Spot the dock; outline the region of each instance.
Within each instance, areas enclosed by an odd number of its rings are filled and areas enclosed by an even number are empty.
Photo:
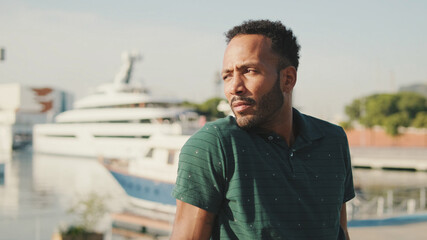
[[[147,239],[148,240],[154,239],[158,240],[163,239],[168,239],[172,229],[172,222],[163,221],[163,220],[154,219],[126,212],[120,213],[112,214],[112,222],[113,226],[112,231],[113,234],[129,238]]]
[[[403,239],[408,240],[416,240],[425,239],[425,230],[427,227],[427,222],[416,223],[403,225],[397,226],[399,227],[393,226],[369,227],[361,227],[357,228],[351,227],[348,229],[351,239],[376,240],[399,240]]]
[[[420,171],[427,171],[427,148],[401,148],[397,147],[393,148],[381,148],[377,147],[373,148],[365,147],[357,147],[355,148],[351,148],[351,153],[352,163],[353,167],[358,168],[385,169],[383,170],[397,170]]]

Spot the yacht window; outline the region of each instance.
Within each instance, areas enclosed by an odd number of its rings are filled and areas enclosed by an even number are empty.
[[[173,165],[174,163],[175,154],[175,150],[169,150],[168,156],[168,160],[167,164],[169,165]]]
[[[153,157],[153,154],[154,148],[151,148],[148,152],[145,157],[153,158],[151,157]]]
[[[48,134],[44,136],[50,137],[63,138],[74,138],[77,136],[73,135],[56,135]]]
[[[129,123],[132,121],[128,120],[113,120],[111,121],[106,121],[104,122],[111,123]]]
[[[113,120],[109,121],[86,121],[70,122],[66,121],[62,122],[58,122],[58,124],[78,124],[85,123],[83,124],[88,123],[131,123],[134,121],[130,120]]]
[[[151,136],[147,135],[142,135],[138,136],[136,135],[128,136],[130,135],[125,136],[115,135],[117,136],[101,135],[94,135],[95,138],[140,138],[147,139]]]
[[[163,118],[163,121],[161,122],[166,123],[173,123],[173,120],[170,118]]]

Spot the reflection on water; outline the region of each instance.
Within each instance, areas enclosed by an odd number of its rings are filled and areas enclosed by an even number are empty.
[[[367,169],[354,169],[354,181],[357,192],[356,198],[349,202],[348,206],[350,219],[384,218],[400,216],[410,214],[425,212],[426,207],[427,173],[423,172],[397,171],[390,171]]]
[[[32,184],[35,191],[39,193],[50,192],[61,193],[58,196],[58,200],[66,205],[76,197],[93,192],[98,195],[105,196],[108,198],[117,199],[117,196],[122,196],[125,194],[115,180],[111,177],[109,173],[104,167],[100,165],[96,159],[79,158],[71,157],[61,157],[49,155],[43,155],[35,154],[33,157],[33,167],[32,165],[33,180]],[[115,204],[114,208],[118,208]]]
[[[67,214],[67,210],[76,200],[90,192],[94,192],[101,196],[105,196],[106,203],[112,212],[120,211],[126,205],[127,201],[125,193],[109,173],[94,159],[90,159],[43,155],[33,155],[31,151],[14,152],[10,159],[2,160],[4,167],[3,185],[0,185],[0,240],[50,239],[53,233],[60,225],[73,220],[71,215]],[[427,186],[427,172],[419,172],[387,171],[362,169],[354,169],[355,184],[361,189],[360,194],[368,200],[386,194],[384,204],[387,208],[387,194],[391,194],[389,190],[422,188]],[[405,198],[418,196],[410,196],[410,192],[404,190]],[[378,211],[378,207],[374,207],[372,211]],[[397,201],[395,197],[392,201]]]
[[[105,202],[111,211],[120,211],[126,201],[125,193],[105,169],[94,159],[84,159],[67,157],[43,155],[32,155],[32,151],[13,152],[12,158],[6,165],[5,184],[0,187],[0,240],[23,239],[50,239],[53,233],[59,227],[75,219],[66,212],[73,203],[80,199],[88,193],[92,192],[105,197]]]

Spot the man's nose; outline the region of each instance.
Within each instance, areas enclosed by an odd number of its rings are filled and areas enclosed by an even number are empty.
[[[241,74],[237,73],[236,72],[233,76],[233,78],[230,84],[230,94],[235,95],[239,95],[239,96],[244,94],[246,90],[245,85],[244,78]]]

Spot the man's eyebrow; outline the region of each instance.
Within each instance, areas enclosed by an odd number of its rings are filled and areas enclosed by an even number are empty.
[[[229,74],[229,73],[233,71],[234,70],[229,69],[225,69],[221,71],[221,77],[225,77],[224,76]]]
[[[253,67],[259,67],[260,64],[257,62],[244,62],[246,63],[242,63],[242,64],[237,66],[237,69],[243,69]]]
[[[257,62],[246,62],[241,64],[240,64],[235,67],[239,70],[248,68],[253,67],[258,67],[261,65]],[[234,71],[232,68],[227,68],[229,69],[225,69],[220,73],[224,74]]]

